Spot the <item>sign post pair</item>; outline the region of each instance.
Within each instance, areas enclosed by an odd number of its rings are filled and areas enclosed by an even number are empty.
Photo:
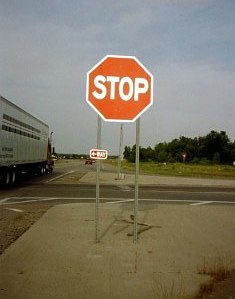
[[[139,152],[140,130],[140,116],[153,104],[153,77],[150,73],[140,62],[135,56],[127,56],[107,55],[92,68],[87,74],[86,97],[87,102],[98,114],[97,139],[97,146],[96,153],[92,150],[94,155],[98,154],[102,156],[103,150],[100,149],[101,145],[101,117],[104,121],[113,122],[136,122],[136,162],[135,183],[134,216],[134,241],[136,244],[138,238],[137,225],[138,203],[138,187],[139,165]],[[99,241],[98,233],[99,213],[99,186],[100,164],[100,158],[96,157],[97,159],[96,196],[96,241]]]

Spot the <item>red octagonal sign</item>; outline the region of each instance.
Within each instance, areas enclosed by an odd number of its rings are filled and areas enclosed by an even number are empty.
[[[107,55],[90,70],[87,74],[86,99],[88,103],[105,121],[116,122],[133,122],[152,105],[153,99],[153,77],[144,66],[140,63],[136,57],[130,56],[121,56]]]

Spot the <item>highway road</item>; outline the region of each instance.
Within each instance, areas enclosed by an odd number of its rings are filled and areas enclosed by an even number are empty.
[[[74,173],[78,176],[82,176],[88,172],[96,173],[96,165],[85,165],[83,161],[68,161],[68,162],[57,163],[54,173],[49,175],[24,180],[14,188],[6,190],[0,190],[0,204],[6,205],[15,203],[40,202],[50,201],[55,203],[84,202],[95,202],[96,192],[95,180],[91,183],[79,183],[79,180],[69,182],[65,179]],[[139,185],[139,197],[140,201],[148,201],[160,203],[188,203],[193,205],[210,204],[235,204],[235,188],[208,187],[184,186],[177,186],[167,185],[163,186],[153,185]],[[134,185],[100,185],[100,198],[101,202],[120,201],[132,200],[134,197]],[[112,172],[116,171],[113,166],[105,164],[102,168],[102,172]]]

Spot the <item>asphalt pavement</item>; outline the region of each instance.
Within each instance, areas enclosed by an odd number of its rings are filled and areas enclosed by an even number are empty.
[[[95,218],[95,204],[89,203],[58,205],[52,208],[0,256],[0,298],[5,299],[72,298],[129,298],[179,298],[183,296],[196,294],[200,284],[210,281],[209,276],[199,274],[201,268],[214,266],[219,260],[233,268],[235,267],[235,241],[234,232],[235,226],[234,205],[220,205],[160,204],[152,202],[143,202],[139,205],[138,218],[138,240],[135,244],[133,237],[133,202],[114,201],[109,203],[103,203],[99,205],[99,222]],[[226,180],[205,180],[178,178],[168,178],[168,184],[182,184],[207,185],[234,187],[234,181]],[[134,184],[134,175],[126,175],[123,180],[117,180],[116,174],[102,173],[101,184]],[[140,184],[166,184],[167,178],[148,176],[140,176]],[[81,184],[86,183],[95,183],[95,172],[89,172],[79,180]],[[98,236],[98,243],[96,239],[96,231]]]

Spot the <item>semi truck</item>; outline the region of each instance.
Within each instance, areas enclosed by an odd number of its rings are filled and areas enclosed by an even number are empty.
[[[49,133],[49,126],[43,122],[5,98],[0,95],[0,185],[9,186],[15,184],[20,177],[25,174],[42,175],[53,171],[54,162],[52,158],[52,144],[51,139],[52,133]]]

